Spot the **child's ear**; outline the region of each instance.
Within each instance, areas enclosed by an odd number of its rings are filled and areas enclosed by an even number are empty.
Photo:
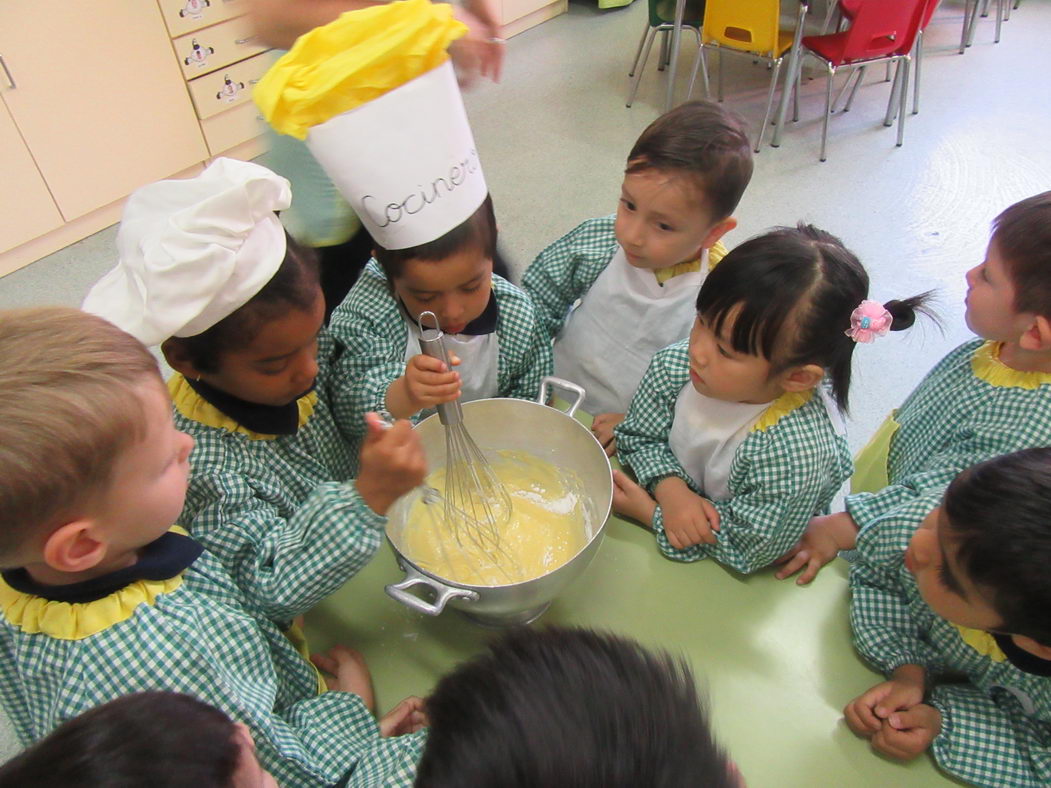
[[[161,344],[161,350],[167,362],[172,369],[189,379],[199,379],[202,374],[193,364],[183,344],[174,339],[169,338]]]
[[[95,520],[84,518],[69,522],[55,530],[45,542],[43,552],[44,561],[51,568],[62,573],[76,573],[92,569],[102,561],[106,553],[106,544],[95,537]]]
[[[701,245],[703,249],[709,249],[726,234],[737,227],[738,222],[733,216],[725,218],[714,225],[709,231]]]
[[[824,376],[824,369],[818,365],[810,364],[791,369],[783,373],[779,382],[782,388],[788,392],[803,392],[814,388],[819,385]]]
[[[1051,350],[1051,321],[1038,314],[1019,340],[1019,346],[1024,350],[1035,352],[1045,352]]]
[[[1018,635],[1012,635],[1011,638],[1015,645],[1024,650],[1044,660],[1051,661],[1051,646],[1043,645],[1029,637]]]

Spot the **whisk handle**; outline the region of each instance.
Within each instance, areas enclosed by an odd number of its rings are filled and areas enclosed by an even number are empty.
[[[444,334],[440,329],[422,328],[419,341],[421,352],[425,355],[435,358],[444,362],[448,368],[452,368],[448,354],[443,341]],[[437,405],[440,422],[447,426],[461,423],[463,419],[462,408],[459,399],[450,402]]]

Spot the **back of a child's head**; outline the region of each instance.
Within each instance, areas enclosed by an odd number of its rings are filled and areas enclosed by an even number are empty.
[[[752,150],[745,123],[741,117],[716,103],[708,101],[691,101],[678,106],[655,120],[639,137],[628,156],[626,175],[652,170],[689,176],[695,186],[713,223],[733,214],[750,180],[753,170]]]
[[[994,245],[1005,265],[1015,290],[1015,310],[1051,318],[1051,190],[1017,202],[1002,212],[993,222],[992,246]]]
[[[390,282],[400,279],[408,262],[415,261],[438,263],[460,254],[477,254],[480,258],[492,261],[496,258],[497,228],[491,195],[487,197],[469,218],[439,237],[426,243],[402,249],[386,249],[377,243],[374,247],[374,255]]]
[[[1041,645],[1051,646],[1051,516],[1051,448],[1044,447],[1023,450],[991,459],[965,470],[949,485],[944,500],[944,511],[948,524],[948,537],[957,546],[956,563],[972,584],[990,594],[992,606],[1003,621],[998,631],[1031,638]]]
[[[222,712],[187,695],[161,692],[145,692],[126,696],[97,707],[61,725],[45,738],[0,768],[0,787],[53,786],[96,788],[127,788],[131,786],[148,786],[152,788],[231,788],[241,755],[235,736],[235,724]]]
[[[696,303],[698,314],[716,334],[722,334],[724,323],[732,323],[729,341],[735,351],[763,357],[771,363],[773,373],[812,363],[826,370],[834,398],[841,410],[847,410],[852,357],[856,341],[846,334],[851,327],[851,315],[868,296],[869,277],[859,260],[838,238],[809,224],[801,223],[796,227],[781,227],[752,238],[731,250],[710,273],[700,290]],[[883,305],[893,319],[890,330],[910,328],[927,298],[926,294],[903,300],[892,300]]]
[[[579,629],[521,630],[496,641],[488,653],[463,664],[441,680],[427,702],[430,729],[415,784],[419,788],[459,788],[463,786],[613,788],[729,787],[737,782],[728,759],[714,742],[689,666],[665,653],[654,653],[623,637]]]
[[[240,349],[250,344],[264,325],[295,310],[309,312],[322,298],[319,264],[315,250],[302,246],[286,233],[285,239],[286,249],[284,257],[273,277],[242,306],[201,333],[187,337],[171,337],[165,344],[169,347],[175,344],[181,348],[186,359],[201,373],[214,373],[219,371],[223,354]]]
[[[0,311],[0,523],[0,566],[10,566],[28,542],[60,522],[60,518],[83,513],[76,510],[107,489],[116,460],[127,447],[145,434],[146,418],[141,392],[143,385],[161,381],[156,360],[138,340],[103,319],[71,308],[56,307]]]

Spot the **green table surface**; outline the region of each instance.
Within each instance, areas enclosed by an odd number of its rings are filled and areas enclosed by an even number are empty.
[[[535,624],[578,625],[614,631],[687,657],[710,700],[715,733],[738,764],[750,788],[809,786],[922,786],[963,785],[939,772],[928,755],[904,765],[881,758],[847,728],[840,713],[845,703],[882,679],[853,650],[848,620],[847,564],[836,559],[807,588],[776,580],[768,570],[745,578],[709,560],[685,565],[661,556],[651,532],[613,515],[606,525],[604,539],[591,564]],[[383,587],[402,578],[390,546],[385,544],[369,566],[307,615],[307,635],[315,651],[341,642],[363,651],[374,677],[378,708],[383,712],[408,695],[426,696],[440,676],[459,662],[480,652],[499,632],[478,626],[450,608],[437,618],[415,613],[386,595]]]

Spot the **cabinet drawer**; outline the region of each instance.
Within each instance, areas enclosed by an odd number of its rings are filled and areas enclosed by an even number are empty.
[[[253,102],[246,102],[202,121],[201,125],[210,153],[214,157],[263,133],[264,129],[264,121],[260,112]]]
[[[254,33],[249,20],[245,17],[238,17],[181,37],[172,42],[184,74],[188,80],[201,76],[265,51],[266,47]]]
[[[245,102],[251,102],[252,89],[272,63],[272,57],[264,52],[229,67],[195,79],[188,83],[189,89],[195,105],[198,117],[203,120]]]
[[[244,0],[157,0],[170,36],[174,38],[245,13]]]

